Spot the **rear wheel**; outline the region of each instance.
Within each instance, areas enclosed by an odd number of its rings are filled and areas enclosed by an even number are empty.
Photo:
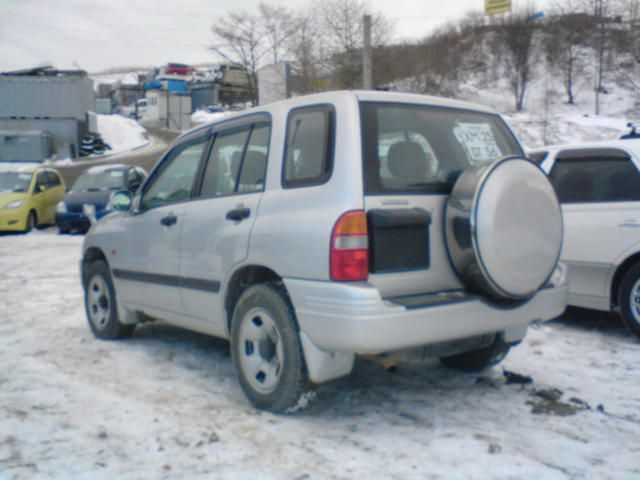
[[[623,278],[620,285],[618,302],[622,319],[628,329],[636,335],[640,337],[640,264],[637,264],[628,271]]]
[[[464,372],[479,372],[496,365],[502,361],[507,355],[511,347],[498,337],[492,344],[483,348],[446,357],[443,357],[439,360],[446,366]]]
[[[251,286],[242,294],[234,310],[231,337],[231,350],[234,366],[244,393],[255,407],[278,413],[291,412],[304,407],[309,399],[309,384],[293,310],[285,292],[278,285],[269,283]]]
[[[119,319],[117,309],[116,296],[108,265],[103,261],[95,261],[89,267],[87,277],[87,285],[85,289],[85,308],[89,325],[94,335],[98,338],[108,340],[129,338],[135,329],[136,324],[122,324]]]

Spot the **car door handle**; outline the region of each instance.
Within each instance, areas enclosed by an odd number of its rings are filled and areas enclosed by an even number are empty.
[[[241,207],[231,210],[226,213],[226,219],[234,221],[241,221],[249,217],[251,212],[250,208],[244,207]]]
[[[171,226],[177,223],[177,217],[175,214],[171,213],[161,219],[160,223],[165,226]]]

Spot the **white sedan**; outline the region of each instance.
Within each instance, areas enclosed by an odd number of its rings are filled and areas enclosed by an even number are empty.
[[[565,232],[561,258],[569,268],[569,305],[605,311],[618,311],[629,329],[640,337],[640,138],[584,144],[548,147],[530,152],[530,158],[541,165],[553,184],[562,207]]]

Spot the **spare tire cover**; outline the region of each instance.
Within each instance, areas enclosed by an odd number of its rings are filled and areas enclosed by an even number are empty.
[[[510,157],[485,166],[472,167],[464,171],[455,184],[447,205],[445,229],[448,249],[455,270],[469,290],[482,293],[494,300],[523,300],[531,297],[547,283],[557,264],[561,250],[563,230],[561,210],[555,193],[546,175],[537,165],[523,158]]]

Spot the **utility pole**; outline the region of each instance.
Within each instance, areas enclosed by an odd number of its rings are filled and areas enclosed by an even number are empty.
[[[372,41],[371,36],[372,16],[367,14],[363,16],[363,33],[364,37],[363,42],[363,89],[370,90],[373,88],[372,75],[372,54],[371,43]]]

